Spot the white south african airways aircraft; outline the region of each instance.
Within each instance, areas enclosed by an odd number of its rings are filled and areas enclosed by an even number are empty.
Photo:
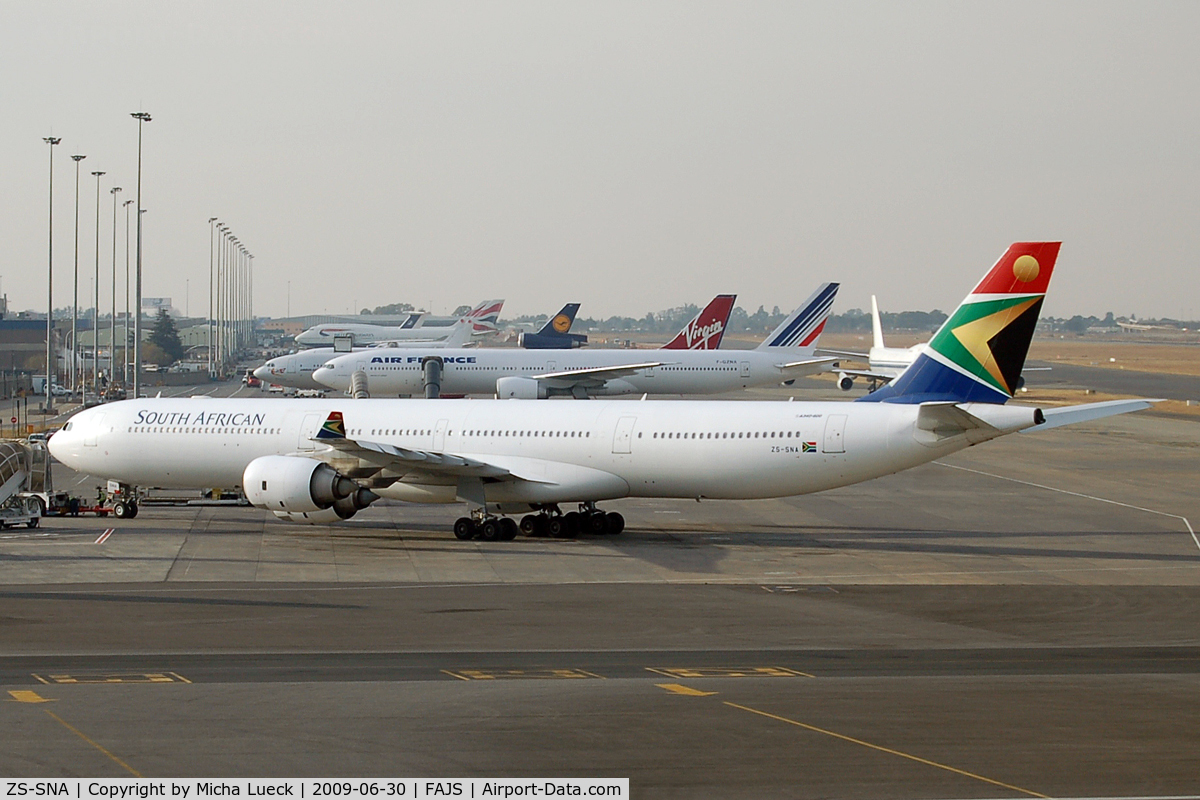
[[[466,503],[472,512],[453,525],[459,538],[507,539],[516,535],[518,524],[501,514],[530,512],[520,527],[531,533],[618,532],[625,523],[619,514],[598,511],[595,502],[624,497],[745,499],[794,496],[852,484],[921,465],[976,444],[1019,431],[1045,429],[1148,407],[1150,400],[1122,400],[1045,410],[1009,405],[1059,250],[1059,243],[1014,243],[931,340],[929,347],[899,379],[856,402],[431,400],[143,399],[123,401],[81,411],[49,442],[53,456],[77,471],[139,485],[169,487],[241,485],[252,503],[286,520],[321,524],[347,518],[381,496],[414,502]],[[560,505],[577,503],[581,509],[562,515]],[[136,514],[136,507],[122,507],[118,515]]]

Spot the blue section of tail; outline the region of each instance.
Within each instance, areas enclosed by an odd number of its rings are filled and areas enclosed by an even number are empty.
[[[816,292],[803,307],[794,312],[791,318],[778,328],[761,347],[793,347],[803,345],[804,341],[827,316],[832,306],[840,285],[836,283],[827,283]]]
[[[566,330],[569,331],[575,319],[577,312],[580,307],[580,303],[568,303],[556,314],[552,316],[542,328],[538,331],[538,335],[565,335],[567,331],[559,332],[554,327],[555,321],[562,317],[568,318],[569,322]]]
[[[861,402],[882,402],[916,404],[927,402],[977,402],[1002,404],[1010,399],[1008,395],[970,376],[957,371],[922,353],[900,376],[888,384],[856,401]]]

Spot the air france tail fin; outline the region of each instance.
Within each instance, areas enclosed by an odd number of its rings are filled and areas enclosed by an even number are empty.
[[[831,281],[819,286],[816,291],[764,340],[757,349],[762,350],[770,348],[811,348],[815,347],[823,329],[840,285]]]
[[[669,342],[660,349],[684,350],[711,350],[719,347],[729,320],[736,298],[734,294],[718,295]]]
[[[1014,243],[932,338],[924,352],[893,382],[859,400],[873,402],[921,403],[934,401],[1004,403],[1014,395],[1061,244],[1057,242]]]

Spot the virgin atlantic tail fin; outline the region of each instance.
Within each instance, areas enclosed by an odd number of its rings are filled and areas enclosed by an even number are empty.
[[[736,298],[734,294],[718,295],[669,342],[660,349],[684,350],[710,350],[718,348],[725,332]]]

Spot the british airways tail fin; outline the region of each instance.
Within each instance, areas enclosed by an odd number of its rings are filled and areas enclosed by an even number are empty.
[[[464,316],[465,319],[471,322],[474,333],[483,335],[497,332],[498,317],[505,301],[501,299],[483,301]]]
[[[840,285],[830,281],[819,286],[816,291],[764,340],[757,349],[762,350],[770,348],[814,348],[822,332]]]
[[[711,350],[719,347],[736,299],[735,294],[722,294],[717,296],[689,322],[684,327],[675,338],[660,348],[672,350]]]
[[[925,402],[978,402],[1003,404],[1014,395],[1061,244],[1057,242],[1014,243],[936,333],[923,353],[893,382],[858,400],[872,402],[920,403]]]

